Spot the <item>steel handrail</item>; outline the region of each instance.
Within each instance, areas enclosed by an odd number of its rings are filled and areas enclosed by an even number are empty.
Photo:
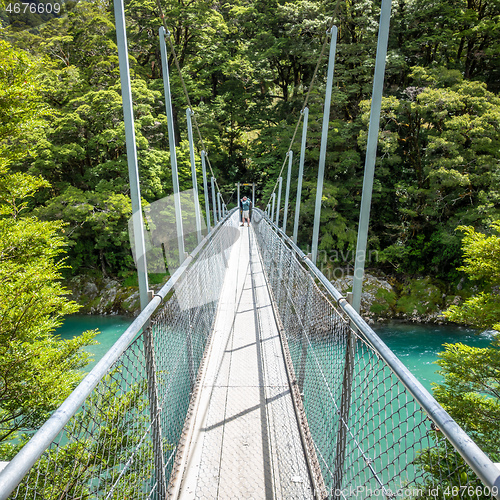
[[[256,209],[260,214],[292,249],[315,277],[320,281],[326,290],[343,310],[365,338],[373,347],[424,410],[467,463],[487,487],[499,489],[496,498],[500,500],[500,470],[433,397],[357,312],[316,266],[312,261],[286,234],[283,230],[276,226],[262,210]]]
[[[33,436],[29,441],[0,473],[0,500],[6,500],[45,451],[73,416],[114,364],[133,341],[141,330],[145,326],[159,306],[195,258],[214,236],[220,228],[231,216],[237,208],[233,208],[197,246],[170,278],[160,291],[156,293],[145,308],[77,387]]]

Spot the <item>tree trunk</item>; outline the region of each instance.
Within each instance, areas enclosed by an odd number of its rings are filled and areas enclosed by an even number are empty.
[[[99,259],[100,257],[101,268],[102,272],[105,277],[109,277],[108,276],[105,265],[105,261],[104,252],[102,248],[99,251]]]

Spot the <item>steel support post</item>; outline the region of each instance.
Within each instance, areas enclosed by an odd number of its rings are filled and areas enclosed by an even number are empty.
[[[272,224],[274,222],[275,206],[276,193],[273,192],[272,195],[272,203],[271,216],[271,220]]]
[[[336,454],[333,478],[334,484],[332,491],[335,492],[340,492],[342,488],[342,482],[344,473],[344,469],[348,432],[349,411],[351,405],[352,387],[354,368],[354,361],[356,345],[356,338],[351,328],[349,328],[346,349],[343,382],[338,425]],[[336,499],[342,496],[338,493],[333,496]]]
[[[220,221],[223,217],[221,206],[221,193],[219,192],[217,192],[218,213],[218,220]]]
[[[327,32],[331,37],[328,66],[327,81],[326,88],[321,140],[319,164],[315,208],[312,242],[312,262],[316,264],[319,236],[320,218],[324,176],[329,123],[334,67],[337,36],[337,29],[334,25],[331,30]]]
[[[238,182],[237,185],[237,200],[238,214],[238,218],[239,222],[242,222],[242,213],[240,205],[240,182]]]
[[[281,201],[282,183],[282,177],[280,176],[278,180],[278,195],[276,211],[276,218],[275,223],[278,227],[279,223],[279,214]]]
[[[199,193],[197,179],[195,159],[194,142],[193,137],[192,126],[192,122],[191,118],[194,113],[193,113],[192,109],[188,108],[186,110],[187,124],[188,136],[190,151],[190,156],[192,179],[194,202],[196,224],[197,240],[198,244],[200,244],[202,239],[201,228],[201,217],[199,199]]]
[[[301,200],[301,195],[303,176],[305,155],[307,135],[308,122],[309,108],[305,107],[303,111],[303,122],[302,135],[301,150],[299,164],[299,169],[297,190],[296,199],[296,206],[294,219],[294,223],[293,236],[292,238],[294,243],[297,244],[298,228]]]
[[[190,391],[192,392],[194,388],[196,380],[196,372],[194,359],[193,352],[193,330],[194,332],[193,323],[193,319],[194,314],[190,310],[189,314],[190,316],[190,320],[189,331],[187,335],[186,343],[187,357],[189,374],[190,386]]]
[[[206,216],[207,228],[207,234],[211,232],[210,210],[209,197],[207,177],[206,166],[206,162],[205,158],[206,154],[202,149],[201,154],[202,171],[203,179],[204,195],[205,205]]]
[[[282,230],[286,235],[286,229],[288,209],[289,196],[290,192],[291,175],[293,159],[293,151],[289,150],[289,159],[287,177],[285,196],[284,210],[283,223]]]
[[[125,129],[126,145],[132,212],[132,217],[134,237],[134,244],[136,256],[140,297],[141,310],[145,308],[149,301],[146,253],[142,212],[136,143],[135,135],[133,109],[130,79],[130,75],[126,32],[123,1],[118,0],[114,2],[120,75]]]
[[[167,34],[164,27],[159,27],[159,33],[163,76],[168,133],[171,166],[174,196],[174,201],[179,257],[179,265],[185,260],[184,236],[183,231],[181,205],[179,187],[178,173],[175,142],[174,127],[170,86],[168,65],[167,48],[165,38]]]
[[[307,336],[311,328],[309,327],[307,332],[303,325],[301,331],[300,340],[302,349],[301,350],[300,367],[298,371],[298,385],[300,393],[302,394],[305,380],[306,367],[307,363],[308,340]],[[307,288],[307,292],[303,295],[304,299],[303,307],[301,312],[303,317],[301,319],[306,317],[310,311],[309,309],[308,298],[311,297],[311,292],[312,288],[313,278],[308,280]]]
[[[217,214],[216,202],[215,185],[215,178],[211,176],[211,186],[212,198],[213,214],[214,222],[214,226],[216,226],[218,221]]]
[[[353,307],[359,314],[367,245],[367,236],[369,223],[375,165],[383,88],[391,11],[391,0],[382,0],[378,39],[373,86],[368,135],[364,177],[360,211],[353,283]]]
[[[157,498],[162,499],[166,498],[167,490],[166,478],[164,473],[165,465],[163,447],[163,436],[161,422],[161,414],[162,408],[158,405],[159,398],[158,391],[157,374],[154,351],[153,337],[151,327],[144,328],[143,337],[146,362],[147,383],[149,400],[149,404],[152,426],[155,474],[157,486]]]

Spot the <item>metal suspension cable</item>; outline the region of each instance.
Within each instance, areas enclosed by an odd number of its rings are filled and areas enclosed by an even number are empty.
[[[315,83],[320,64],[325,52],[328,40],[328,37],[325,37],[309,87],[301,109],[301,112],[298,120],[288,149],[279,174],[278,178],[282,175],[287,159],[296,137],[302,118],[303,112],[308,103],[310,95]],[[166,23],[164,14],[159,0],[157,0],[157,4],[159,11],[161,20],[168,36],[168,40],[176,67],[179,75],[188,106],[192,111],[192,106],[188,91],[182,73],[175,49],[170,36],[170,32]],[[204,151],[206,151],[205,144],[195,115],[193,113],[193,121],[198,137]],[[332,29],[340,7],[340,0],[337,0],[334,11],[329,24]],[[207,158],[210,171],[215,180],[216,187],[221,196],[224,203],[225,201],[220,188],[215,177],[208,155]],[[278,182],[277,180],[270,197],[269,200],[270,202],[272,195],[276,190]]]
[[[270,202],[273,194],[275,192],[278,185],[278,179],[281,177],[285,167],[288,156],[291,150],[297,134],[302,119],[303,113],[308,103],[310,95],[315,83],[320,64],[323,58],[326,48],[328,40],[328,36],[326,36],[322,46],[320,54],[317,61],[305,99],[301,109],[291,141],[277,179],[268,201],[268,203]],[[340,6],[340,0],[337,0],[334,11],[329,24],[330,30],[334,27],[334,22],[337,17]]]
[[[160,18],[163,24],[165,30],[176,68],[178,72],[183,89],[189,109],[193,111],[192,106],[188,91],[182,73],[173,42],[172,41],[170,35],[170,31],[167,26],[162,8],[159,0],[157,0],[157,5],[159,10]],[[194,125],[203,150],[207,153],[207,150],[197,122],[196,116],[193,112],[192,119]],[[224,204],[226,204],[220,188],[217,182],[217,179],[213,171],[208,154],[206,157],[210,171],[215,183],[216,188],[220,195]]]

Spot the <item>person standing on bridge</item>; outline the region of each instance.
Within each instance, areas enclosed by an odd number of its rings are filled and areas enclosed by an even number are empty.
[[[242,215],[242,222],[241,226],[244,226],[245,220],[246,218],[247,222],[248,227],[250,224],[250,208],[252,204],[252,201],[245,196],[241,199]]]

